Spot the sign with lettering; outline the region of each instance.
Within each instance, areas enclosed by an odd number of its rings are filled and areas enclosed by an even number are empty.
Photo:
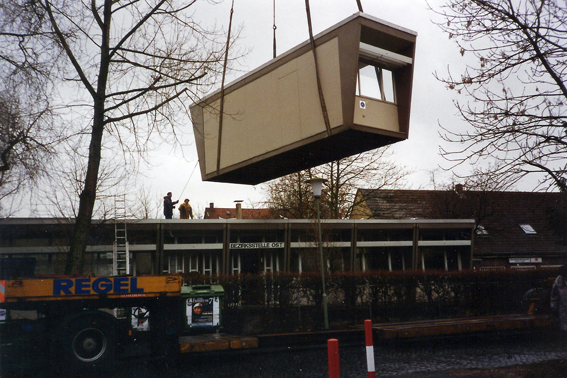
[[[128,293],[132,294],[139,293],[143,293],[144,289],[138,287],[137,277],[102,277],[94,279],[88,278],[66,279],[55,279],[53,282],[53,295],[57,296],[62,295],[78,295],[119,293],[124,294]]]
[[[0,294],[4,290],[4,302],[9,303],[24,301],[65,300],[72,300],[78,298],[89,298],[96,299],[97,295],[107,298],[122,298],[155,297],[164,295],[171,296],[180,296],[182,280],[180,275],[169,275],[167,276],[141,276],[137,277],[125,276],[89,277],[42,279],[25,279],[0,281]]]
[[[510,258],[509,261],[511,263],[542,263],[542,258]]]
[[[230,249],[265,249],[284,248],[284,242],[256,242],[252,243],[230,243]]]

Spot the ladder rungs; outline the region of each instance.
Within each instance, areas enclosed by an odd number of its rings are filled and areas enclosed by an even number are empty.
[[[120,275],[129,273],[129,259],[130,257],[127,239],[127,227],[126,218],[127,212],[126,199],[126,195],[122,195],[118,196],[115,196],[115,216],[114,220],[115,230],[115,239],[113,249],[113,273]]]

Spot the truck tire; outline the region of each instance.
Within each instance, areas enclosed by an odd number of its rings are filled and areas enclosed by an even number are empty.
[[[69,372],[112,368],[115,359],[116,339],[116,331],[114,323],[110,319],[97,315],[90,314],[71,320],[67,325],[62,336],[62,354],[63,368]]]

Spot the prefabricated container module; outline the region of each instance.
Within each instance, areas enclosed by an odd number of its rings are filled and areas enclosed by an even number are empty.
[[[190,107],[201,172],[202,180],[246,184],[256,184],[291,173],[403,140],[408,138],[415,46],[417,33],[362,13],[357,13],[314,37],[317,67],[310,41],[305,42],[226,86],[222,97],[220,90],[204,98]],[[323,101],[327,111],[325,115],[318,89],[317,77],[319,75]],[[220,119],[221,97],[223,102],[222,124]]]

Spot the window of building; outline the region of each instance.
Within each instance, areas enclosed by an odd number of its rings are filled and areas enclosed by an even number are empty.
[[[424,271],[427,270],[447,270],[446,257],[445,250],[442,248],[426,248],[421,251],[421,267]]]
[[[463,254],[461,252],[461,248],[446,248],[445,252],[446,256],[446,269],[450,271],[457,271],[462,269],[462,263],[461,259]]]
[[[35,259],[34,272],[36,274],[55,274],[57,270],[57,264],[61,270],[65,265],[65,259],[66,255],[62,255],[58,256],[57,254],[37,253],[39,254],[33,254],[25,255],[25,257],[30,259],[32,258]],[[15,255],[18,257],[24,257],[23,255]],[[90,262],[91,254],[88,254]],[[9,256],[4,256],[0,258],[8,257]]]
[[[540,265],[540,268],[543,269],[557,269],[561,267],[563,265]]]
[[[407,270],[411,269],[412,261],[412,248],[396,248],[391,250],[391,267],[393,271],[400,271]]]
[[[280,270],[279,263],[279,258],[277,251],[273,250],[265,250],[262,257],[261,258],[263,262],[264,265],[263,269],[263,273],[271,273],[276,272]]]
[[[179,252],[177,253],[169,253],[167,257],[167,273],[188,273],[197,272],[210,275],[219,272],[219,264],[220,252],[213,253],[211,252]]]
[[[535,270],[537,269],[536,266],[532,265],[521,265],[517,266],[510,266],[511,271],[512,270],[525,271],[531,270]]]
[[[424,270],[434,270],[455,271],[463,269],[463,257],[466,253],[466,248],[454,247],[429,247],[421,250],[421,268]]]
[[[530,235],[537,235],[537,233],[533,227],[529,224],[521,224],[519,225],[524,232],[525,234]]]
[[[478,269],[481,271],[499,271],[507,269],[504,267],[506,266],[482,266]]]
[[[378,248],[377,249],[373,249],[368,252],[371,252],[367,254],[367,270],[390,270],[389,253],[386,249]]]
[[[302,263],[302,258],[301,254],[294,251],[290,253],[290,271],[293,272],[297,272],[301,274],[303,270]]]
[[[412,260],[411,259],[412,252],[411,248],[366,248],[361,251],[361,268],[363,271],[370,270],[377,270],[400,271],[408,269],[411,269]]]
[[[185,272],[184,267],[185,258],[184,254],[178,253],[174,254],[172,254],[168,256],[168,261],[167,272],[170,273],[181,273]]]

